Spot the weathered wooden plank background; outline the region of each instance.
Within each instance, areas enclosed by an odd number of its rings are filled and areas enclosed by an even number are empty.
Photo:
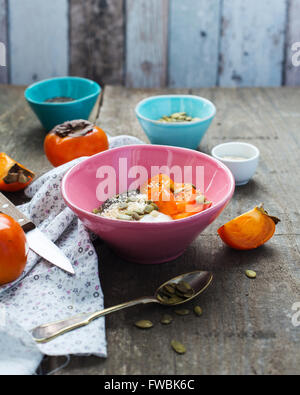
[[[0,0],[0,41],[7,44],[9,67],[0,67],[0,83],[27,84],[39,79],[68,74],[91,78],[103,84],[121,84],[131,87],[160,87],[193,88],[219,86],[265,86],[300,85],[300,67],[294,67],[292,45],[300,41],[300,0],[92,0],[53,0],[49,1],[31,0]]]
[[[286,72],[285,79],[286,85],[300,85],[300,67],[295,67],[292,63],[292,59],[294,54],[291,50],[292,46],[297,42],[299,43],[298,50],[300,50],[300,0],[293,0],[290,4],[288,16],[287,39],[287,44],[286,51],[287,49],[286,57],[287,61],[286,68]],[[300,54],[299,57],[300,60]]]
[[[83,76],[94,79],[102,83],[111,84],[122,83],[124,76],[124,20],[124,0],[111,0],[107,1],[89,0],[70,0],[70,74]]]
[[[166,86],[167,82],[167,40],[168,0],[127,0],[126,13],[127,17],[126,32],[126,86],[133,87]]]
[[[18,84],[29,83],[52,76],[58,76],[68,74],[68,0],[53,0],[49,1],[31,0],[9,0],[9,44],[8,49],[10,57],[10,80],[12,84]]]
[[[7,46],[7,4],[6,0],[0,0],[0,45],[2,45],[1,51],[5,51],[5,55],[7,54],[6,50]],[[8,67],[6,66],[1,66],[0,64],[0,82],[5,83],[9,82],[8,81]],[[7,64],[7,60],[6,58],[6,62]]]
[[[283,73],[285,33],[286,13],[287,2],[284,0],[251,0],[251,7],[247,2],[239,0],[224,0],[223,5],[223,18],[221,39],[220,64],[220,85],[225,86],[277,86],[281,85]]]
[[[213,86],[217,85],[218,68],[221,4],[221,0],[210,0],[212,1],[200,0],[196,1],[192,0],[172,0],[170,4],[169,54],[169,87],[181,87],[192,88]]]

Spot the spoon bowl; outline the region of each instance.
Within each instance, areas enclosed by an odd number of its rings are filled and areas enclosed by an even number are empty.
[[[46,343],[54,339],[59,336],[76,329],[90,324],[90,323],[96,319],[117,311],[130,307],[141,304],[156,303],[168,307],[182,304],[190,301],[206,290],[211,283],[213,278],[212,273],[199,271],[187,273],[170,280],[160,286],[157,290],[154,296],[141,298],[115,306],[93,313],[84,313],[77,316],[70,317],[64,320],[42,325],[32,330],[31,333],[34,340],[39,343]],[[162,289],[165,286],[172,283],[178,284],[183,281],[188,283],[194,292],[192,296],[180,302],[172,304],[162,303],[158,298],[158,294]]]
[[[211,283],[213,279],[212,273],[203,271],[197,271],[181,275],[164,283],[158,288],[155,294],[156,299],[158,300],[159,304],[166,306],[175,306],[183,304],[188,302],[194,299],[206,290]],[[188,283],[194,292],[193,295],[180,302],[173,303],[171,304],[165,303],[158,299],[159,295],[166,285],[177,284],[181,282]]]

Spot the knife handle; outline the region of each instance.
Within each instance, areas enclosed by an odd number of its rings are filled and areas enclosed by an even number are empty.
[[[6,214],[7,215],[11,217],[17,222],[21,225],[25,233],[26,233],[34,229],[35,229],[35,225],[23,214],[19,211],[15,205],[9,200],[0,192],[0,213]]]

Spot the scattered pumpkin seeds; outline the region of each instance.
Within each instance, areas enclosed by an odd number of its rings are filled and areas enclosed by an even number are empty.
[[[251,279],[255,279],[257,277],[257,273],[256,272],[251,270],[247,270],[245,273],[247,277]]]
[[[196,306],[195,305],[194,310],[195,315],[200,316],[198,317],[202,316],[203,312],[202,308],[200,306]]]
[[[175,340],[172,340],[171,345],[174,351],[179,354],[181,355],[186,353],[186,349],[184,345],[181,343]]]
[[[173,319],[171,315],[165,314],[162,318],[160,322],[162,323],[160,324],[167,325],[168,325],[172,323]]]
[[[190,314],[190,310],[186,309],[177,309],[179,310],[175,310],[175,313],[178,315],[182,316],[186,316]]]
[[[140,329],[149,329],[153,327],[153,323],[151,321],[147,320],[140,320],[135,323],[135,326]]]

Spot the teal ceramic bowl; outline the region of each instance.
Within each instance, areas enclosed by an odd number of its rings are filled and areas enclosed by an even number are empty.
[[[216,114],[216,109],[213,103],[206,99],[197,96],[187,95],[166,95],[147,98],[139,103],[136,108],[136,116],[144,131],[152,144],[182,147],[192,149],[197,149],[201,141],[212,122]],[[178,112],[185,112],[190,116],[194,118],[200,118],[200,120],[195,122],[171,123],[162,123],[157,121],[166,115],[168,116]]]
[[[45,129],[49,131],[59,124],[76,119],[88,119],[91,113],[101,91],[101,87],[95,82],[88,79],[76,77],[61,77],[40,81],[28,87],[25,92],[25,98]],[[49,99],[57,98],[58,97],[65,97],[72,98],[74,101],[60,103],[44,102]]]

